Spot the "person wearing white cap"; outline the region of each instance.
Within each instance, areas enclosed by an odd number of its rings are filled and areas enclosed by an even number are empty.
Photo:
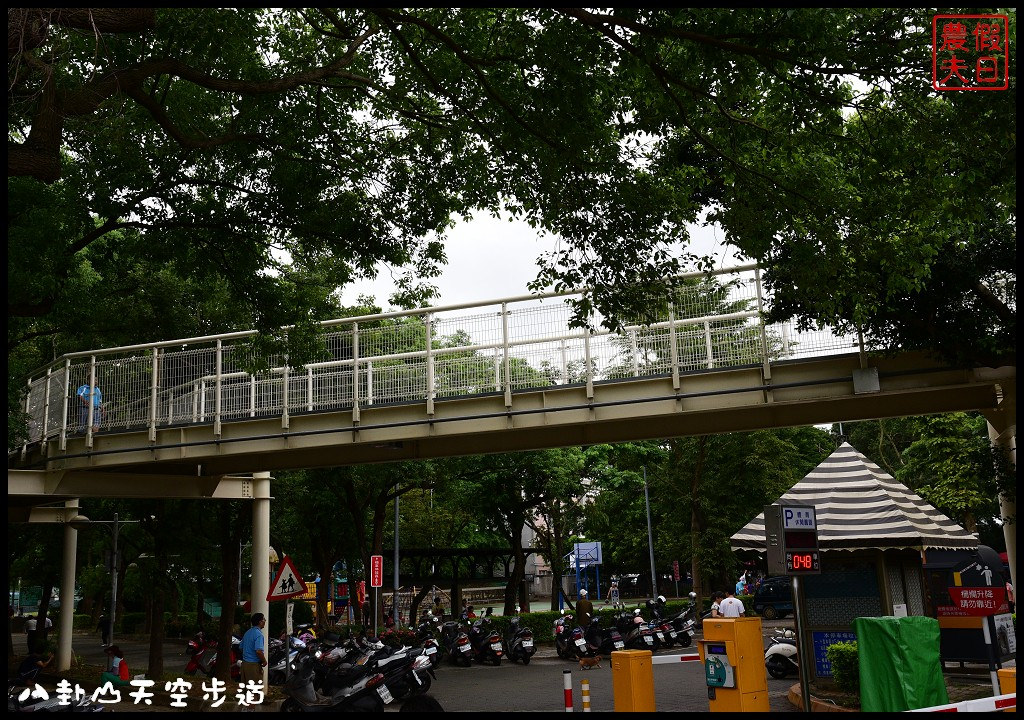
[[[593,604],[588,597],[588,591],[585,589],[580,589],[580,598],[577,604],[577,620],[581,628],[586,632],[593,618],[594,612]]]

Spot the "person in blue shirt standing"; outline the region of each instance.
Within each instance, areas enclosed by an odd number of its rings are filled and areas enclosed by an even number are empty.
[[[100,430],[100,422],[104,414],[102,403],[102,393],[99,387],[90,385],[87,383],[82,385],[77,389],[76,394],[80,401],[79,411],[80,427],[84,434],[89,424],[90,408],[92,408],[92,430],[94,434]]]
[[[263,633],[263,629],[266,623],[266,616],[262,613],[254,613],[251,617],[251,627],[244,635],[241,642],[242,663],[241,668],[241,681],[246,685],[251,681],[261,684],[263,683],[263,669],[267,664],[265,653],[265,639]]]

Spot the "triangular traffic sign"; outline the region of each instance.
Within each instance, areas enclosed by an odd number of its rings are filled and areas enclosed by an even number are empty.
[[[287,554],[283,559],[279,569],[267,595],[267,601],[281,600],[306,593],[307,587]]]

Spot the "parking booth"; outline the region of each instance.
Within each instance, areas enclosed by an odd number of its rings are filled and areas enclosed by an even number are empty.
[[[703,639],[698,640],[698,652],[705,669],[705,678],[708,689],[709,709],[713,712],[768,712],[770,708],[767,686],[767,673],[765,669],[761,619],[757,617],[742,617],[738,618],[707,618],[703,624]]]

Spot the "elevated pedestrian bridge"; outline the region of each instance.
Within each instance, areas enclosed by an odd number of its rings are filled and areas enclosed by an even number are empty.
[[[295,468],[380,462],[715,433],[962,410],[995,410],[1014,369],[950,369],[912,353],[881,357],[867,353],[854,337],[840,337],[827,330],[801,332],[792,322],[766,326],[761,320],[764,301],[757,266],[749,265],[687,276],[671,294],[649,296],[649,313],[618,332],[572,328],[570,303],[579,293],[556,293],[340,319],[323,323],[324,345],[315,360],[297,365],[284,356],[264,357],[253,351],[254,332],[238,332],[65,355],[29,378],[24,407],[30,419],[29,441],[9,458],[9,499],[32,503],[90,496],[246,497],[245,478],[224,484],[231,475]],[[96,435],[75,391],[82,385],[101,388],[105,414]]]

